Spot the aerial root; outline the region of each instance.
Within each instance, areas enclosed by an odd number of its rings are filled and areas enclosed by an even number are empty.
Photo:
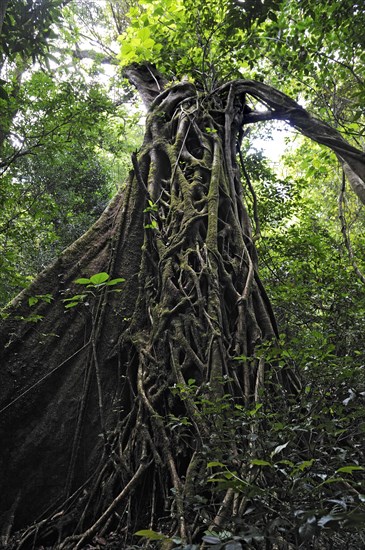
[[[97,533],[98,529],[107,521],[120,503],[129,495],[136,485],[142,475],[152,463],[152,461],[148,462],[142,462],[130,481],[125,486],[121,492],[117,496],[108,507],[100,516],[94,524],[83,533],[79,535],[76,535],[66,538],[59,548],[63,550],[70,548],[77,550],[88,540]]]

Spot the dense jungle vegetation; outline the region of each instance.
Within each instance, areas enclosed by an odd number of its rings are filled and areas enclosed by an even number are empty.
[[[3,549],[134,548],[242,550],[247,549],[359,549],[365,547],[365,214],[365,8],[354,0],[143,0],[3,0],[0,9],[0,307],[0,493],[0,544]]]

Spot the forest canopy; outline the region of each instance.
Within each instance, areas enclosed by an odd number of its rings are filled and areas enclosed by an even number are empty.
[[[364,439],[365,191],[365,35],[365,10],[359,1],[230,0],[13,0],[0,6],[0,247],[0,365],[0,438],[1,543],[4,548],[178,548],[182,550],[286,548],[356,549],[364,546]]]

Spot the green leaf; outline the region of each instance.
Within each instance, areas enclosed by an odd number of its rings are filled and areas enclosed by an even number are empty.
[[[275,463],[278,464],[289,465],[290,467],[294,467],[294,463],[291,461],[286,459],[282,459],[284,460],[281,460]]]
[[[311,467],[315,461],[315,459],[309,459],[311,460],[304,461],[296,465],[296,469],[297,467],[300,471],[304,471],[306,469]]]
[[[90,277],[90,281],[93,285],[97,285],[101,284],[105,282],[109,279],[110,276],[105,272],[100,272]]]
[[[67,309],[73,308],[74,307],[78,305],[79,305],[80,302],[70,302],[66,304],[65,307]]]
[[[158,229],[158,225],[156,221],[156,220],[153,219],[151,222],[151,224],[147,224],[143,227],[146,229]]]
[[[142,47],[147,50],[151,50],[154,46],[155,45],[155,41],[153,39],[149,38],[148,38],[143,41]]]
[[[340,468],[336,470],[336,473],[350,473],[350,474],[354,471],[363,471],[365,468],[360,466],[352,465],[348,465],[350,466],[345,466]]]
[[[262,407],[263,406],[262,403],[257,403],[254,409],[253,409],[249,411],[248,410],[248,415],[250,416],[254,416]]]
[[[148,26],[146,26],[138,30],[138,36],[143,44],[144,46],[144,43],[148,38],[149,40],[151,32]]]
[[[251,464],[255,466],[267,466],[271,467],[272,465],[271,463],[265,460],[258,459],[254,459],[250,461]]]
[[[149,212],[153,211],[154,212],[158,211],[158,207],[157,206],[153,201],[149,200],[148,201],[149,206],[144,209],[143,212]],[[165,113],[161,113],[162,116],[165,116]]]
[[[36,295],[36,297],[45,302],[49,304],[50,304],[53,299],[53,296],[50,294],[44,294],[42,295]]]
[[[37,297],[33,296],[30,296],[28,300],[28,304],[30,307],[38,303],[39,299]]]
[[[40,315],[31,315],[25,318],[23,317],[20,319],[23,320],[26,322],[31,322],[36,323],[42,320],[43,320],[44,316]]]
[[[76,284],[80,284],[85,285],[90,284],[91,280],[86,278],[80,278],[74,281]]]
[[[63,301],[64,303],[69,302],[74,302],[82,300],[88,296],[85,294],[81,294],[79,295],[74,295],[74,296],[69,298],[65,298]]]
[[[218,467],[224,467],[226,466],[222,463],[217,461],[212,461],[207,464],[207,468]]]
[[[115,285],[119,283],[125,282],[125,279],[123,278],[115,278],[117,279],[113,279],[105,283],[105,286],[111,286]]]
[[[154,16],[156,17],[164,15],[164,11],[162,7],[158,7],[154,10],[153,15]]]
[[[152,530],[140,530],[135,533],[136,536],[139,536],[147,538],[150,540],[168,540],[168,537],[160,533],[158,533]]]

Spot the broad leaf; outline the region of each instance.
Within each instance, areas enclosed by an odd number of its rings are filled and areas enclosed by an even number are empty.
[[[272,465],[271,463],[265,460],[259,459],[254,459],[250,461],[252,465],[257,466],[267,466],[271,467]]]
[[[350,466],[345,466],[340,468],[336,470],[336,473],[350,473],[350,474],[354,471],[361,471],[365,469],[364,467],[353,465],[348,465]]]
[[[90,279],[84,278],[80,278],[74,281],[76,284],[80,284],[85,285],[90,284]]]
[[[97,285],[101,284],[105,282],[109,279],[110,276],[105,272],[100,272],[90,277],[90,281],[93,285]]]
[[[117,279],[113,279],[105,283],[106,286],[113,286],[120,283],[125,282],[125,279],[123,278],[115,278]]]
[[[169,538],[160,533],[156,532],[152,530],[140,530],[135,533],[136,536],[139,536],[147,538],[150,540],[165,540]]]

